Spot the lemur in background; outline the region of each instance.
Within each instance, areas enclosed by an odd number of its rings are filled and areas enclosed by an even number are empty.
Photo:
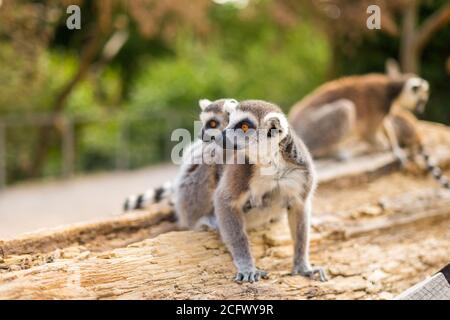
[[[386,149],[385,143],[380,139],[379,133],[385,118],[390,112],[393,104],[406,109],[422,109],[428,100],[429,90],[428,82],[418,77],[395,79],[382,74],[370,74],[366,75],[346,77],[326,83],[292,107],[289,117],[291,124],[310,150],[314,157],[320,157],[334,155],[344,159],[351,155],[347,147],[352,138],[368,142],[375,150]],[[404,161],[404,154],[395,141],[389,141],[394,152],[400,160]]]
[[[399,146],[408,150],[409,150],[412,159],[415,155],[419,155],[423,160],[425,162],[427,171],[432,174],[435,180],[443,187],[450,190],[450,183],[447,177],[444,176],[442,170],[432,160],[430,156],[426,151],[423,142],[423,140],[417,129],[418,126],[416,117],[409,112],[402,110],[396,110],[391,113],[386,121],[389,121],[391,128],[392,126],[393,133],[397,138]]]
[[[287,211],[291,234],[295,244],[292,273],[310,277],[318,276],[321,281],[326,281],[325,271],[320,267],[311,267],[309,260],[310,219],[313,194],[316,187],[315,169],[307,148],[291,129],[285,116],[279,107],[271,103],[257,100],[241,101],[230,113],[229,124],[224,132],[225,148],[244,155],[245,164],[226,164],[223,168],[223,173],[214,196],[214,207],[220,233],[224,242],[231,252],[237,270],[236,281],[252,282],[266,276],[266,272],[256,268],[251,252],[246,230],[263,224],[277,218]],[[264,142],[271,143],[275,148],[260,148]]]
[[[183,161],[178,174],[173,183],[169,181],[159,188],[148,190],[142,194],[128,197],[125,202],[124,207],[124,211],[148,208],[152,204],[160,202],[164,200],[168,200],[170,205],[174,207],[177,222],[180,228],[187,228],[192,229],[204,227],[215,228],[215,220],[212,215],[213,209],[213,201],[212,196],[216,187],[222,171],[222,165],[219,163],[205,163],[202,158],[208,153],[215,153],[214,149],[218,147],[215,143],[211,143],[216,133],[221,133],[228,123],[228,114],[224,110],[224,103],[234,105],[238,102],[233,99],[222,99],[212,102],[207,99],[203,99],[198,102],[201,109],[200,118],[202,124],[201,137],[186,149],[183,155]]]
[[[437,182],[441,184],[445,189],[450,189],[450,184],[448,178],[444,176],[442,171],[431,159],[430,155],[426,152],[422,137],[419,131],[417,122],[418,120],[410,110],[406,110],[397,105],[393,105],[390,113],[384,120],[384,125],[383,130],[386,136],[393,136],[392,140],[396,139],[399,146],[409,151],[412,160],[415,155],[419,155],[423,160],[425,162],[427,171],[431,173]],[[393,79],[403,79],[413,76],[408,74],[402,74],[398,64],[394,59],[388,59],[386,63],[386,72],[389,77]],[[418,106],[421,107],[413,111],[419,113],[423,113],[425,109],[425,104]]]
[[[289,116],[290,121],[295,130],[302,138],[314,157],[335,156],[342,160],[349,158],[352,154],[347,148],[355,138],[369,143],[374,150],[385,150],[388,145],[403,165],[407,163],[407,157],[401,146],[406,147],[421,155],[425,161],[428,169],[443,187],[448,187],[448,180],[442,176],[442,171],[433,163],[425,152],[412,112],[423,112],[429,97],[429,85],[427,81],[414,75],[394,75],[390,71],[388,75],[378,74],[345,77],[325,84],[293,106]],[[388,62],[388,69],[390,64],[392,69],[392,62]],[[421,147],[413,148],[416,144]]]

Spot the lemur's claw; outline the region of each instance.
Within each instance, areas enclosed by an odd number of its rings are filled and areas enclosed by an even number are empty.
[[[295,270],[291,273],[294,275],[300,275],[314,279],[316,278],[316,275],[318,275],[318,280],[322,282],[324,282],[328,281],[327,275],[322,267],[311,267],[305,270]]]
[[[249,271],[237,272],[235,279],[236,282],[249,282],[251,283],[259,281],[262,278],[267,278],[268,274],[266,271],[256,269],[252,271]]]

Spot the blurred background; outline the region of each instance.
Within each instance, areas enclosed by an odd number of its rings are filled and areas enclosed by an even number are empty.
[[[197,104],[199,98],[215,99],[225,97],[240,99],[257,98],[275,102],[288,111],[291,105],[325,81],[345,75],[384,71],[385,60],[391,57],[398,60],[403,72],[418,73],[430,82],[432,95],[423,119],[450,124],[450,2],[446,0],[206,0],[70,0],[14,1],[0,0],[0,238],[35,229],[106,216],[119,212],[125,196],[162,183],[176,174],[176,167],[169,164],[172,145],[170,135],[173,129],[181,127],[192,129],[199,112]],[[381,30],[369,30],[366,25],[368,6],[374,4],[381,8]],[[66,25],[68,6],[74,4],[81,8],[81,29],[69,30]]]

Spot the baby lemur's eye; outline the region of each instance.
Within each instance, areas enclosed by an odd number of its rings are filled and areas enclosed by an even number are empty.
[[[218,122],[214,120],[210,120],[208,124],[209,128],[216,128],[218,126]]]
[[[244,122],[241,124],[241,128],[244,133],[246,133],[249,129],[250,127],[248,123]]]

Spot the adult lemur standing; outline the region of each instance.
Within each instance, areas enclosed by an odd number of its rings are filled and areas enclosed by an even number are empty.
[[[403,165],[407,163],[407,157],[402,147],[411,150],[413,154],[419,154],[424,160],[428,169],[442,186],[449,188],[449,180],[442,175],[442,171],[431,161],[430,157],[425,151],[412,111],[423,112],[429,97],[429,85],[427,81],[414,75],[399,75],[369,74],[367,75],[346,77],[326,83],[309,95],[294,105],[289,116],[289,120],[296,131],[302,138],[314,157],[318,157],[334,155],[341,159],[345,159],[351,156],[350,145],[355,139],[367,142],[376,150],[384,150],[389,146]]]
[[[428,100],[429,90],[428,82],[418,77],[411,77],[399,79],[394,79],[382,74],[369,74],[367,75],[346,77],[326,83],[293,106],[289,116],[289,120],[296,131],[303,139],[313,155],[317,157],[326,156],[335,154],[339,157],[348,157],[348,141],[355,138],[369,143],[376,149],[385,148],[378,135],[379,130],[382,126],[385,116],[389,114],[394,104],[406,109],[422,109]],[[391,146],[398,157],[403,161],[404,156],[394,141],[390,141]]]
[[[310,219],[313,196],[316,185],[315,171],[312,160],[304,144],[289,127],[287,119],[278,106],[264,101],[249,100],[240,102],[230,113],[229,124],[223,134],[226,148],[235,150],[235,154],[243,155],[244,163],[226,164],[214,197],[214,206],[221,237],[231,252],[237,271],[236,280],[254,282],[265,276],[266,272],[256,268],[251,252],[246,230],[274,219],[287,211],[291,234],[294,241],[293,273],[311,277],[317,276],[322,282],[327,279],[322,268],[311,266],[309,260],[309,247]]]

